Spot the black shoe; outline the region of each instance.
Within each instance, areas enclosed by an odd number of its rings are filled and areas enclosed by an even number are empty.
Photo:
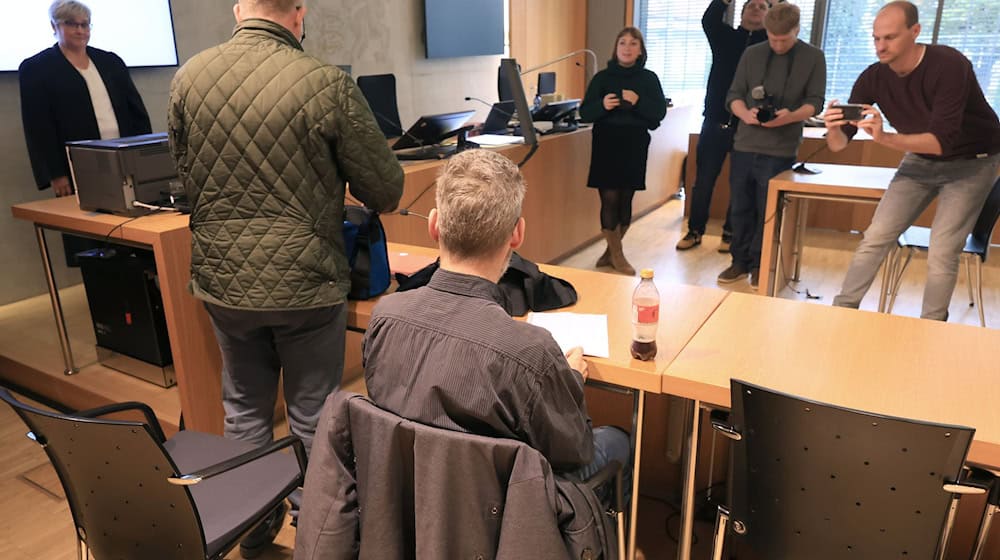
[[[240,542],[240,553],[243,559],[250,559],[258,557],[263,551],[265,547],[271,544],[282,527],[287,509],[284,500],[277,507],[264,517],[264,519]]]
[[[693,231],[689,231],[682,240],[679,240],[676,246],[676,250],[681,251],[690,249],[701,244],[702,235]]]
[[[751,269],[750,274],[750,284],[752,288],[757,289],[759,286],[759,268],[756,267]]]
[[[744,266],[737,264],[733,264],[719,274],[717,278],[718,283],[723,284],[727,284],[736,282],[745,278],[748,276],[748,271]]]

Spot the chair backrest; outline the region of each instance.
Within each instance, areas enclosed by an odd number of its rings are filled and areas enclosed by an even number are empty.
[[[1000,178],[997,178],[973,228],[971,235],[983,249],[983,253],[979,257],[985,262],[989,251],[991,236],[1000,217]]]
[[[79,539],[86,543],[94,557],[102,559],[135,558],[206,558],[203,530],[188,488],[168,483],[167,478],[181,474],[146,423],[77,417],[44,411],[22,403],[5,390],[0,389],[0,398],[10,405],[30,429],[33,438],[43,446],[64,488]]]
[[[737,551],[749,547],[749,558],[805,558],[816,559],[881,558],[932,559],[940,545],[953,497],[942,485],[957,480],[975,430],[885,416],[814,402],[733,380],[730,424],[743,438],[734,443],[732,481],[730,489],[731,526]]]
[[[386,138],[392,138],[402,136],[403,132],[398,109],[396,89],[396,80],[394,74],[382,74],[378,75],[359,76],[357,80],[358,86],[368,103],[382,132]]]
[[[537,95],[553,94],[556,90],[556,72],[539,72],[537,80]]]

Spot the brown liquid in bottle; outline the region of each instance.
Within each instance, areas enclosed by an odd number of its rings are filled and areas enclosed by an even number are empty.
[[[653,359],[657,353],[657,346],[655,341],[647,342],[642,342],[633,340],[631,346],[631,354],[633,358],[643,361],[648,361]]]

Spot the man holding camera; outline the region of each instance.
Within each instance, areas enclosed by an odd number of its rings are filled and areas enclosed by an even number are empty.
[[[677,250],[687,250],[700,245],[706,228],[713,191],[726,157],[733,148],[734,133],[738,122],[727,108],[726,95],[741,56],[747,47],[766,41],[766,33],[763,28],[763,20],[769,8],[768,0],[747,0],[742,7],[740,25],[735,29],[724,20],[732,0],[711,0],[702,18],[702,26],[712,51],[713,60],[707,83],[702,125],[696,150],[696,177],[690,192],[691,202],[687,233],[676,245]],[[728,210],[718,251],[724,253],[729,251],[733,233]]]
[[[738,65],[727,99],[729,110],[742,122],[736,132],[731,160],[730,181],[731,197],[730,206],[733,237],[731,248],[732,264],[718,276],[718,282],[725,284],[736,282],[750,275],[752,287],[757,285],[768,182],[773,176],[792,167],[802,138],[803,121],[823,110],[826,81],[826,62],[822,51],[797,39],[800,15],[799,8],[793,4],[781,3],[769,9],[764,21],[768,42],[748,47]]]
[[[868,67],[855,82],[850,98],[851,103],[862,104],[861,115],[846,113],[853,108],[832,104],[825,114],[828,147],[835,152],[844,149],[859,127],[869,133],[874,141],[906,153],[878,206],[871,223],[859,245],[834,305],[857,308],[875,277],[882,261],[903,233],[936,196],[939,200],[930,235],[927,278],[920,317],[945,321],[957,278],[960,255],[994,181],[1000,161],[1000,122],[983,95],[970,61],[957,50],[943,45],[917,44],[920,28],[917,7],[908,1],[889,2],[879,12],[873,24],[873,38],[879,62]],[[882,113],[871,105],[876,103],[895,128],[895,133],[884,131]]]

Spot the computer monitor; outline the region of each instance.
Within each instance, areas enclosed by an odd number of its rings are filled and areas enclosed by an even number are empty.
[[[540,95],[553,94],[556,90],[556,72],[539,72],[537,84],[537,94]]]
[[[506,134],[509,121],[514,115],[515,109],[515,105],[514,101],[504,101],[493,104],[491,110],[486,119],[482,127],[482,133],[487,134]]]
[[[565,118],[578,108],[581,99],[569,99],[561,101],[552,102],[542,107],[532,114],[532,118],[536,121],[547,121],[556,122]]]
[[[423,116],[413,125],[393,144],[392,149],[397,150],[434,145],[455,134],[476,111],[469,110],[450,113]]]
[[[525,144],[530,145],[537,145],[538,142],[531,114],[518,69],[516,59],[506,58],[500,61],[500,72],[505,83],[510,87],[511,97],[514,102],[519,123],[520,133],[524,138]]]

